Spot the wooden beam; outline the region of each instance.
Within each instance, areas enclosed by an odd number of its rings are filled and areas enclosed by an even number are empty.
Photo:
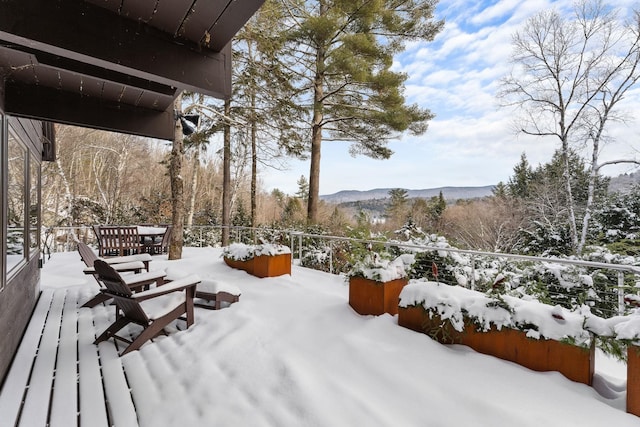
[[[117,15],[107,10],[80,0],[1,0],[0,5],[0,41],[80,62],[185,90],[193,91],[220,98],[230,97],[228,79],[230,82],[230,58],[225,51],[221,53],[185,41],[174,39],[147,25]]]
[[[5,95],[5,105],[7,114],[41,120],[131,134],[173,141],[175,124],[173,106],[165,111],[159,111],[114,103],[101,102],[93,98],[40,86],[30,85],[14,82],[6,82]]]

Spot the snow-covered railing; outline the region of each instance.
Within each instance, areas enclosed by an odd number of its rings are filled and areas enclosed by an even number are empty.
[[[418,244],[395,241],[372,240],[306,233],[293,230],[241,227],[230,227],[230,241],[252,244],[264,242],[286,244],[292,249],[292,257],[305,266],[318,267],[301,261],[308,259],[309,254],[320,258],[321,268],[330,273],[346,273],[344,263],[344,247],[350,252],[352,247],[358,246],[370,249],[381,248],[389,249],[394,248],[412,252],[432,252],[440,257],[439,261],[434,261],[436,267],[442,269],[442,257],[447,256],[455,258],[465,257],[465,278],[457,277],[453,280],[440,277],[439,281],[453,285],[462,285],[470,289],[477,289],[477,277],[482,275],[478,265],[489,260],[496,263],[504,263],[508,261],[528,262],[545,267],[545,271],[552,271],[560,278],[560,274],[553,271],[572,266],[595,270],[603,270],[615,272],[617,282],[612,285],[609,279],[606,288],[598,291],[599,298],[617,302],[617,310],[611,309],[608,316],[625,313],[628,309],[625,297],[626,291],[640,284],[640,267],[633,265],[560,258],[552,258],[461,249],[439,244]],[[55,227],[42,230],[42,249],[45,256],[48,252],[71,251],[76,250],[76,239],[91,245],[96,245],[95,236],[90,227]],[[184,246],[204,247],[209,246],[219,246],[221,242],[223,226],[193,226],[184,229]],[[563,289],[556,294],[561,298]],[[580,280],[586,280],[590,277],[584,277]],[[318,255],[312,255],[315,250]],[[496,284],[501,279],[495,279]]]

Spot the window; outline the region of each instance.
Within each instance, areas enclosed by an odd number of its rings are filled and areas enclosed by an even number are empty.
[[[40,166],[35,156],[32,153],[29,158],[29,213],[29,256],[32,257],[38,254],[39,242],[40,206],[39,200],[40,176]]]
[[[26,147],[9,131],[7,146],[7,176],[8,180],[7,191],[7,240],[6,244],[7,256],[7,273],[9,274],[26,256],[25,226],[26,220],[26,181],[25,177],[26,169]]]

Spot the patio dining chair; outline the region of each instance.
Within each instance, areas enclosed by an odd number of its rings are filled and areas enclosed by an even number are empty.
[[[164,272],[160,271],[156,272],[149,272],[149,263],[152,259],[149,254],[138,254],[134,255],[104,259],[103,260],[114,267],[115,270],[121,273],[129,272],[140,273],[144,268],[147,272],[143,274],[138,274],[131,283],[134,290],[141,290],[153,283],[162,284],[163,280]],[[86,267],[83,272],[88,275],[93,275],[101,288],[105,288],[103,284],[100,280],[95,270],[94,265],[95,261],[99,259],[92,249],[86,244],[82,242],[77,242],[78,251]],[[110,299],[104,293],[100,292],[81,306],[90,308]]]
[[[173,228],[172,224],[165,227],[165,231],[160,238],[155,239],[151,239],[143,243],[144,251],[151,254],[162,254],[169,251],[168,250]]]
[[[194,323],[194,311],[193,302],[196,286],[201,280],[195,274],[149,290],[134,293],[121,275],[108,264],[102,260],[95,261],[95,267],[100,279],[105,285],[106,289],[101,292],[113,299],[117,309],[116,320],[94,341],[95,345],[110,338],[128,343],[121,355],[137,350],[145,343],[163,333],[166,326],[185,316],[187,329]],[[116,334],[123,328],[132,323],[139,325],[143,328],[142,332],[132,340]]]

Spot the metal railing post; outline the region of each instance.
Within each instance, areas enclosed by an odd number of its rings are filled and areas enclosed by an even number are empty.
[[[333,273],[333,241],[330,241],[329,248],[329,263],[330,263],[329,267],[329,271],[332,275]]]
[[[625,308],[624,293],[624,273],[623,271],[619,271],[617,272],[618,284],[618,293],[617,291],[618,297],[618,314],[620,315],[624,315]]]
[[[475,255],[471,255],[470,260],[471,258],[471,275],[470,288],[471,290],[475,290],[476,286],[475,285]]]
[[[298,249],[299,253],[299,257],[300,263],[302,260],[302,233],[300,233],[298,237],[299,239],[298,244],[299,242]]]

